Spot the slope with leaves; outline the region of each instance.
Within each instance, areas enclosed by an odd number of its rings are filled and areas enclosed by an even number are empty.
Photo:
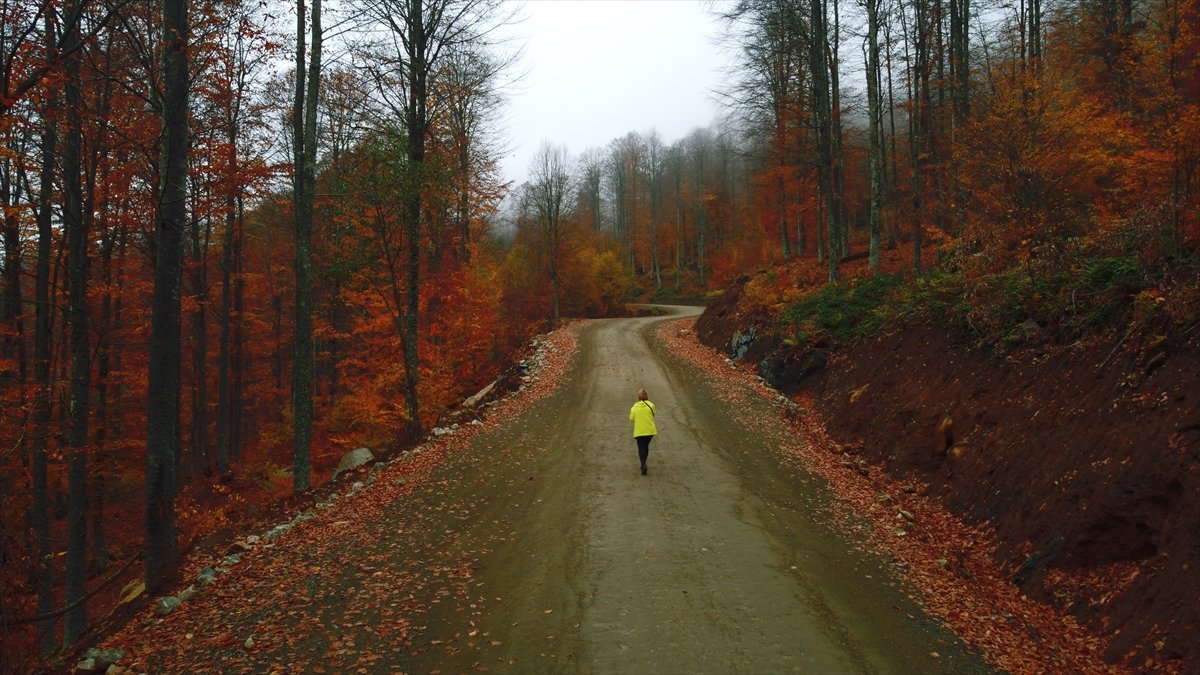
[[[746,276],[712,303],[697,325],[704,342],[723,351],[754,327],[744,358],[787,393],[810,401],[850,466],[877,467],[986,533],[984,550],[965,546],[943,557],[956,570],[982,560],[994,565],[999,581],[1074,617],[1100,640],[1105,660],[1135,668],[1190,669],[1197,663],[1196,608],[1178,599],[1194,595],[1197,542],[1196,421],[1197,382],[1187,374],[1199,367],[1200,269],[1192,252],[1172,256],[1141,241],[1136,227],[1094,234],[1082,248],[1054,260],[1032,259],[1015,268],[987,274],[969,257],[915,282],[893,277],[861,277],[823,288],[795,286],[805,275],[793,265]],[[1133,243],[1140,255],[1121,252],[1115,242]]]
[[[254,546],[236,544],[231,551],[247,550],[216,583],[206,587],[175,612],[159,619],[149,611],[103,641],[103,647],[121,647],[127,655],[121,666],[156,672],[239,671],[288,672],[303,664],[313,672],[374,672],[388,664],[403,669],[412,657],[437,646],[424,635],[423,616],[451,594],[465,594],[471,586],[473,558],[480,552],[463,545],[462,531],[447,524],[466,522],[477,507],[450,483],[440,468],[447,456],[462,451],[477,437],[556,389],[577,348],[577,325],[562,328],[544,338],[541,363],[522,390],[490,407],[480,423],[461,425],[456,432],[431,438],[408,457],[399,457],[370,469],[362,488],[335,492],[285,535]],[[189,558],[184,572],[190,579],[212,561],[212,553]]]

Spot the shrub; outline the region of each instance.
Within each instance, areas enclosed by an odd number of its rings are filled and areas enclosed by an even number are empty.
[[[1136,256],[1130,255],[1100,258],[1085,261],[1080,279],[1081,290],[1088,290],[1096,292],[1115,291],[1129,292],[1141,283],[1144,273],[1140,262]]]
[[[848,344],[863,338],[878,330],[888,314],[886,301],[893,295],[900,282],[900,277],[888,275],[874,275],[826,285],[798,302],[785,308],[781,315],[782,322],[792,328],[796,340],[801,341],[810,334],[827,334],[838,342]]]

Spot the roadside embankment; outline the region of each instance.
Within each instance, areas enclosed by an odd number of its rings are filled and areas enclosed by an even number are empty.
[[[987,349],[930,320],[885,326],[847,347],[821,335],[798,346],[770,315],[741,300],[749,277],[745,277],[712,302],[696,327],[704,344],[753,364],[774,387],[788,394],[811,397],[830,434],[855,461],[862,460],[938,499],[966,524],[992,531],[997,563],[1026,595],[1071,614],[1107,643],[1106,659],[1136,669],[1193,670],[1200,664],[1200,574],[1200,377],[1200,330],[1099,331],[1064,342],[1035,334],[1052,329],[1029,321],[1004,350]]]

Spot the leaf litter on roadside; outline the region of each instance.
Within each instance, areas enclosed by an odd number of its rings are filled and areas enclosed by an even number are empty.
[[[479,434],[495,428],[558,388],[578,349],[578,330],[588,322],[573,322],[542,337],[540,360],[522,387],[487,410],[480,424],[463,425],[454,433],[429,438],[406,461],[390,461],[378,469],[377,480],[313,513],[310,521],[297,523],[286,535],[243,552],[240,561],[171,614],[156,618],[151,609],[102,641],[101,646],[123,648],[127,659],[121,665],[140,672],[205,672],[215,668],[231,672],[365,672],[378,670],[380,661],[390,661],[433,646],[455,649],[436,640],[421,640],[426,628],[411,621],[448,594],[467,595],[474,568],[469,556],[446,565],[428,566],[458,536],[444,524],[469,518],[473,504],[437,502],[445,484],[431,475],[447,456],[465,451]],[[395,532],[377,529],[387,513],[419,492],[432,507],[412,510]],[[181,563],[181,578],[190,579],[212,562],[212,555],[195,554]]]

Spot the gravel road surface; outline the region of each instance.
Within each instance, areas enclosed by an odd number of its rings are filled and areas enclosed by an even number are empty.
[[[824,507],[830,497],[818,478],[784,464],[760,429],[779,413],[767,400],[748,409],[730,409],[715,397],[702,372],[665,352],[653,337],[662,317],[595,321],[582,329],[579,354],[562,387],[446,462],[447,484],[473,506],[453,539],[458,560],[471,560],[472,576],[429,613],[419,653],[404,667],[419,671],[642,673],[855,673],[976,672],[987,670],[958,641],[913,606],[894,570],[882,559],[860,552],[828,522]],[[628,412],[642,386],[657,406],[658,435],[651,445],[648,476],[640,475]],[[692,308],[671,308],[675,314],[696,313]]]

